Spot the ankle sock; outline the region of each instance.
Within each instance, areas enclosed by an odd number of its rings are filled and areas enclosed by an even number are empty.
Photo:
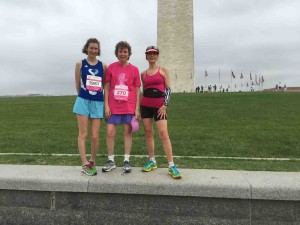
[[[151,157],[150,160],[151,161],[155,163],[156,163],[155,157]]]
[[[129,162],[130,155],[129,154],[125,154],[124,157],[124,161],[128,161]]]
[[[108,160],[110,160],[114,162],[114,155],[109,155],[108,158]]]
[[[169,168],[173,166],[175,166],[174,162],[169,162],[168,164]]]

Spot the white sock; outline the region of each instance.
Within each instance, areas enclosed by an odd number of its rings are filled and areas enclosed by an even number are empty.
[[[108,158],[108,160],[110,160],[114,162],[114,155],[109,155]]]
[[[129,154],[125,154],[124,157],[124,161],[128,161],[129,162],[130,155]]]
[[[175,166],[174,162],[169,162],[168,164],[169,168],[173,166]]]
[[[155,157],[151,157],[150,160],[151,161],[155,163],[156,163]]]

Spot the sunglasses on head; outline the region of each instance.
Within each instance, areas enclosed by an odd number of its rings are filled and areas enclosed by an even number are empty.
[[[157,50],[158,52],[158,48],[155,46],[148,46],[146,50],[146,51],[152,49]]]

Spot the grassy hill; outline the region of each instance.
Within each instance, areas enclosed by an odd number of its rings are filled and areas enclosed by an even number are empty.
[[[175,158],[175,162],[181,167],[196,168],[266,170],[300,171],[300,93],[285,92],[281,93],[256,92],[256,93],[179,93],[172,94],[168,113],[168,124],[173,150],[175,156],[185,156],[185,158]],[[61,96],[57,97],[49,96],[0,98],[0,114],[1,118],[0,141],[0,153],[77,154],[77,122],[72,110],[76,96]],[[0,155],[0,163],[33,164],[57,164],[80,165],[79,156],[73,157],[62,156],[58,157],[52,156],[40,156],[36,155],[30,156]],[[132,155],[146,155],[147,153],[142,125],[140,131],[134,134],[132,151]],[[106,127],[103,121],[100,133],[100,145],[98,165],[104,163],[106,151],[105,134]],[[122,130],[119,126],[115,147],[115,155],[124,155]],[[164,155],[160,141],[156,134],[156,155]],[[147,159],[132,157],[133,166],[141,166]],[[254,160],[249,158],[290,158],[291,160],[278,161],[272,160]],[[157,158],[161,166],[165,166],[165,158]],[[244,157],[248,159],[214,158],[216,157]],[[197,156],[201,158],[192,158],[188,156]]]

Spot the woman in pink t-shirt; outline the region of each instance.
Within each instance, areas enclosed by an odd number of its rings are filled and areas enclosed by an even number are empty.
[[[132,132],[131,121],[139,119],[140,115],[139,109],[140,103],[140,88],[141,84],[139,75],[139,71],[137,67],[129,63],[128,61],[132,53],[131,50],[131,46],[126,41],[120,41],[115,48],[115,54],[118,59],[118,61],[109,65],[106,71],[104,83],[105,110],[105,114],[107,126],[107,140],[108,160],[102,170],[104,172],[108,172],[117,167],[114,160],[114,149],[116,130],[117,125],[123,124],[125,154],[124,161],[123,172],[127,173],[131,172],[131,167],[129,161],[132,143]]]

